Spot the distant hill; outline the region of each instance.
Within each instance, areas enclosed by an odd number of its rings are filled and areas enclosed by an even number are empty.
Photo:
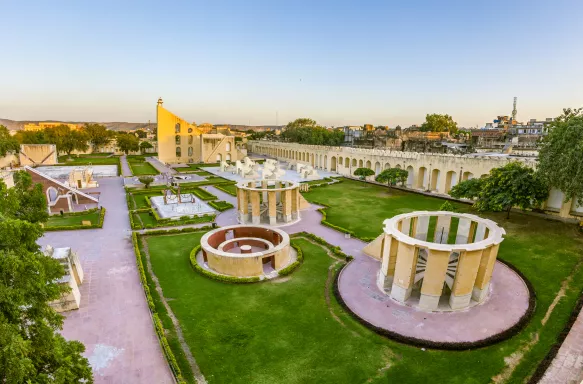
[[[148,123],[115,122],[97,122],[100,124],[105,125],[108,129],[116,131],[124,131],[150,127],[154,129],[156,125],[155,123],[148,125]],[[8,119],[0,119],[0,125],[6,126],[9,130],[14,131],[22,130],[25,124],[32,123],[36,123],[48,121],[52,122],[56,120],[29,121],[16,121]],[[79,124],[83,124],[87,122],[71,121],[55,121],[58,122],[70,123]]]

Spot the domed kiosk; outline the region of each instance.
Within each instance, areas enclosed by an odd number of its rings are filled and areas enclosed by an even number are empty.
[[[249,277],[264,276],[268,278],[277,276],[277,272],[294,261],[295,255],[290,246],[290,239],[287,233],[278,229],[263,226],[247,225],[234,225],[216,229],[205,234],[201,239],[202,259],[204,267],[213,272],[224,275],[238,277]]]

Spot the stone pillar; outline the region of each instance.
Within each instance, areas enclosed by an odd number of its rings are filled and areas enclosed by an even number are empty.
[[[474,242],[478,242],[484,240],[486,237],[486,232],[487,228],[485,224],[481,223],[480,222],[477,226],[475,234],[475,238]]]
[[[442,292],[450,256],[450,251],[445,251],[431,250],[428,250],[428,257],[422,285],[421,290],[421,294],[419,303],[419,307],[425,310],[435,310],[437,309]]]
[[[242,194],[242,190],[238,188],[236,189],[237,195],[237,206],[238,212],[237,210],[239,222],[242,223],[243,221],[243,211]]]
[[[263,203],[267,203],[268,199],[268,192],[266,191],[262,191],[262,199]],[[268,187],[268,181],[264,180],[262,180],[261,183],[261,188],[263,189],[267,189]]]
[[[274,191],[269,191],[268,194],[268,207],[269,219],[270,225],[276,225],[277,220],[276,201],[276,192]]]
[[[282,192],[277,192],[276,195],[276,203],[280,204],[282,197]],[[275,183],[275,187],[276,189],[280,189],[282,188],[282,184],[281,181],[276,181]]]
[[[464,251],[460,253],[460,256],[449,302],[452,309],[457,309],[466,308],[469,304],[472,297],[472,293],[477,274],[480,264],[483,251],[482,249],[474,251]]]
[[[474,241],[474,237],[476,233],[477,227],[478,226],[477,222],[472,221],[470,225],[470,227],[468,235],[468,243],[473,243]]]
[[[451,216],[438,216],[437,222],[435,230],[433,242],[443,244],[447,244],[450,229],[451,221]]]
[[[250,192],[248,190],[242,189],[241,190],[242,212],[241,223],[248,223],[249,221],[249,196]]]
[[[414,280],[416,265],[418,251],[415,246],[407,244],[402,242],[398,242],[398,256],[396,262],[394,278],[391,291],[391,297],[397,301],[404,302],[408,299],[411,293]]]
[[[468,238],[470,233],[471,220],[470,220],[466,218],[460,218],[456,236],[455,244],[465,244],[468,242]]]
[[[291,190],[286,190],[282,192],[282,200],[283,214],[283,218],[284,222],[290,222],[292,221],[291,210]]]
[[[260,224],[260,196],[259,191],[253,190],[254,191],[249,191],[251,195],[250,197],[252,209],[252,222],[255,226],[256,225]]]
[[[488,291],[492,274],[497,257],[499,246],[499,244],[495,244],[485,249],[482,254],[477,274],[472,293],[472,299],[479,302],[483,301],[486,298]]]
[[[418,216],[417,220],[414,237],[420,240],[425,241],[428,239],[427,238],[430,216]]]
[[[297,220],[299,217],[298,208],[299,210],[299,195],[298,188],[295,188],[291,190],[291,212],[292,220]]]
[[[381,244],[381,268],[378,275],[377,285],[381,291],[387,291],[385,290],[390,289],[393,283],[397,253],[398,245],[398,241],[391,236],[385,234]]]

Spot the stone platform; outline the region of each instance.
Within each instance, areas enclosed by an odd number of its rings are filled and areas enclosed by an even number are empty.
[[[450,312],[428,312],[397,302],[379,290],[376,284],[376,277],[381,262],[367,257],[356,259],[343,269],[338,279],[338,290],[347,307],[360,318],[374,326],[406,337],[427,341],[431,343],[475,343],[498,334],[514,326],[529,309],[529,291],[526,284],[517,273],[501,262],[496,262],[490,286],[490,296],[486,301],[465,310]]]

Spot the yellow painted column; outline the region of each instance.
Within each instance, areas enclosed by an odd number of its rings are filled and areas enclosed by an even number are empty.
[[[277,200],[275,191],[269,191],[268,194],[268,205],[269,219],[270,225],[275,225],[277,221],[277,217],[276,204]]]
[[[242,190],[238,188],[236,189],[237,193],[237,200],[238,218],[240,223],[244,222],[243,221],[243,213],[242,194]]]
[[[483,251],[482,249],[474,251],[463,251],[460,255],[456,273],[449,302],[452,309],[459,309],[467,307],[469,304],[472,296],[472,292],[480,264]]]
[[[291,212],[292,220],[295,220],[299,218],[299,212],[298,214],[299,204],[299,195],[298,188],[295,188],[291,190]]]
[[[393,282],[391,292],[391,297],[397,301],[404,302],[408,299],[411,293],[412,289],[415,272],[417,257],[417,251],[416,247],[402,242],[398,242],[398,251]]]
[[[426,310],[436,310],[439,304],[439,300],[442,294],[446,274],[450,255],[450,251],[428,250],[428,255],[427,262],[422,285],[419,307]]]
[[[482,254],[477,274],[472,293],[472,299],[473,299],[479,302],[483,301],[487,295],[494,266],[496,261],[499,248],[499,244],[495,244],[485,249]]]
[[[249,191],[244,189],[241,189],[242,207],[243,211],[241,223],[248,223],[249,221]]]
[[[250,191],[251,196],[250,197],[252,209],[252,223],[256,225],[260,224],[260,195],[259,191]]]
[[[390,235],[385,234],[381,244],[381,267],[377,279],[377,286],[383,291],[391,288],[393,281],[396,259],[398,245],[398,241]]]
[[[284,222],[288,222],[292,221],[291,210],[291,203],[292,199],[291,194],[291,190],[288,189],[283,192],[282,191],[282,196],[283,216]]]

